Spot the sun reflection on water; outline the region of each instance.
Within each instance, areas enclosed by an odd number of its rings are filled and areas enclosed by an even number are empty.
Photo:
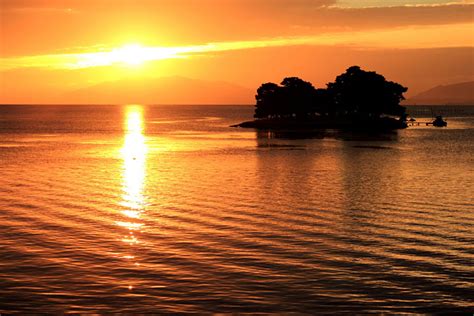
[[[140,221],[146,203],[146,199],[143,192],[144,190],[146,176],[147,150],[146,139],[144,135],[144,130],[143,107],[139,105],[130,105],[125,108],[124,123],[124,138],[123,145],[120,152],[123,163],[122,179],[123,183],[123,191],[121,204],[124,208],[121,212],[125,219],[115,222],[118,226],[127,230],[127,234],[121,240],[131,246],[138,244],[140,242],[138,237],[143,225]],[[134,265],[138,266],[137,258],[133,253],[134,248],[131,248],[129,253],[125,253],[122,257],[127,260],[133,260]]]
[[[134,105],[126,107],[125,120],[125,130],[124,143],[121,152],[124,164],[123,173],[124,190],[123,201],[123,205],[130,209],[125,215],[134,218],[139,217],[139,213],[144,204],[143,189],[146,171],[146,162],[147,146],[145,141],[145,137],[143,133],[143,107]]]

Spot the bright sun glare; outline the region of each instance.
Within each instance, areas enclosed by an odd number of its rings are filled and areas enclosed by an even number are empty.
[[[141,45],[135,44],[130,44],[114,50],[111,53],[111,59],[115,62],[123,63],[129,65],[135,66],[143,63],[147,60],[146,51]]]
[[[180,58],[179,54],[185,52],[190,52],[189,48],[185,49],[181,48],[168,47],[145,47],[139,44],[129,44],[107,51],[92,53],[80,54],[77,61],[75,62],[74,67],[79,68],[98,66],[105,66],[117,64],[119,65],[138,66],[148,61],[153,61],[172,58]]]

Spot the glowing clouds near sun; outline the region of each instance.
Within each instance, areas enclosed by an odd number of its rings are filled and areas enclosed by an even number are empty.
[[[137,67],[147,62],[171,59],[179,59],[216,54],[229,51],[291,46],[323,46],[340,45],[358,48],[395,48],[399,49],[422,48],[432,48],[439,47],[439,38],[444,37],[443,47],[460,47],[465,46],[470,34],[472,30],[472,24],[455,24],[440,28],[433,26],[421,26],[414,28],[398,28],[365,32],[350,32],[328,33],[316,35],[289,37],[277,37],[253,40],[218,42],[195,45],[167,47],[157,46],[143,46],[139,44],[130,44],[119,47],[101,51],[78,53],[39,55],[16,57],[0,58],[0,70],[22,68],[79,69],[104,66]],[[387,39],[395,39],[403,39],[403,41],[387,41]]]
[[[167,59],[174,58],[178,58],[178,51],[174,48],[148,47],[143,47],[137,44],[133,44],[129,45],[126,45],[116,49],[107,52],[103,52],[84,54],[77,55],[78,59],[77,62],[72,64],[72,68],[83,68],[99,66],[108,66],[116,64],[119,64],[131,66],[135,66],[140,65],[147,61]]]

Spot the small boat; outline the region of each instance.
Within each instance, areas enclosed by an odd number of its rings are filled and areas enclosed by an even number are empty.
[[[436,116],[435,120],[432,123],[433,126],[438,127],[445,127],[447,126],[447,122],[443,120],[442,116],[438,115],[440,116]]]

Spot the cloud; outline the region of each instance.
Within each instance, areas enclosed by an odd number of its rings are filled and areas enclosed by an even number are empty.
[[[470,24],[448,26],[441,30],[437,27],[430,26],[414,29],[408,29],[404,28],[366,32],[329,33],[320,35],[289,37],[280,37],[258,40],[218,42],[196,45],[169,47],[145,47],[134,45],[94,52],[55,54],[32,56],[0,58],[0,70],[20,68],[42,68],[75,69],[105,66],[138,64],[145,62],[171,59],[188,58],[231,51],[253,49],[304,45],[309,46],[346,46],[364,48],[423,48],[446,47],[461,47],[467,42],[474,46],[473,41],[468,32],[471,28]],[[441,37],[445,38],[441,46],[439,39]]]
[[[2,0],[1,7],[2,17],[6,18],[12,14],[26,14],[24,15],[33,14],[68,14],[77,13],[80,11],[74,7],[74,2],[70,1],[68,6],[68,1],[59,1],[51,0],[53,1],[35,0]]]
[[[41,7],[42,8],[35,7],[19,7],[15,8],[5,9],[4,13],[20,13],[27,14],[32,13],[39,14],[43,13],[50,14],[70,14],[79,13],[79,11],[75,9],[69,8],[63,8]]]
[[[339,0],[330,7],[337,8],[370,8],[393,7],[429,7],[444,6],[460,4],[473,4],[474,2],[473,0],[448,1],[444,0],[361,0],[357,1],[349,0]]]
[[[257,12],[260,10],[283,11],[301,8],[306,9],[334,5],[337,0],[294,0],[290,1],[286,0],[222,0],[220,1],[212,0],[127,0],[51,0],[2,0],[2,11],[11,11],[24,12],[33,11],[64,10],[81,8],[85,10],[107,9],[112,10],[116,9],[139,10],[146,8],[152,9],[173,10],[176,8],[184,11],[199,7],[205,10],[211,9],[218,10],[226,7],[236,9],[247,8],[248,10]]]
[[[376,7],[343,7],[333,6],[321,8],[314,12],[309,12],[298,17],[298,24],[307,26],[314,30],[324,27],[329,28],[357,29],[364,30],[409,26],[420,25],[444,25],[449,24],[472,23],[474,14],[474,5],[468,4],[445,4],[441,5],[404,6]]]
[[[473,20],[474,12],[474,0],[320,0],[201,0],[197,1],[189,0],[52,0],[5,0],[2,4],[2,17],[7,20],[9,13],[61,13],[68,14],[82,12],[87,13],[88,17],[102,18],[104,23],[108,23],[108,16],[120,16],[125,20],[129,19],[135,23],[141,24],[135,17],[146,19],[167,20],[171,17],[177,21],[188,19],[194,22],[205,22],[213,27],[232,25],[238,26],[244,31],[248,23],[257,34],[261,31],[253,27],[258,24],[263,31],[273,28],[278,31],[295,24],[305,25],[314,29],[322,28],[361,27],[385,27],[411,25],[436,25],[450,23],[462,23]],[[204,28],[203,32],[209,31]]]
[[[424,0],[373,0],[234,0],[82,0],[9,0],[3,0],[1,14],[1,35],[0,55],[5,56],[44,54],[62,50],[66,47],[87,46],[102,43],[114,46],[131,42],[140,42],[149,46],[188,46],[196,43],[225,42],[274,38],[315,37],[327,34],[354,32],[370,32],[400,28],[434,26],[444,29],[449,25],[473,23],[474,9],[474,0],[454,1]],[[38,12],[54,12],[55,16],[48,19]],[[439,46],[443,46],[444,38],[439,37]],[[403,41],[403,36],[399,36],[396,41]],[[394,2],[401,4],[393,7]],[[370,1],[371,7],[365,7]],[[473,31],[465,30],[472,35]],[[21,31],[21,41],[18,35]]]

